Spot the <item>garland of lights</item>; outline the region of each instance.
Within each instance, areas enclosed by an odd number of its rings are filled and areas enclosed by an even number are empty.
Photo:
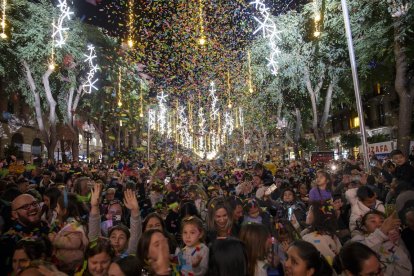
[[[122,106],[122,95],[121,91],[122,77],[121,67],[119,67],[118,82],[118,102],[117,104],[120,109]]]
[[[223,129],[223,132],[225,132],[224,130],[227,130],[227,134],[231,136],[234,129],[234,120],[230,113],[228,112],[226,112],[225,115],[225,123]]]
[[[2,16],[1,25],[2,31],[0,35],[0,36],[2,39],[6,39],[7,37],[6,32],[5,34],[6,20],[6,0],[2,0]]]
[[[320,14],[318,0],[314,0],[313,2],[314,8],[314,18],[315,28],[314,35],[315,37],[319,37],[321,33],[320,30],[320,24],[321,16]]]
[[[53,32],[52,36],[55,40],[56,47],[57,47],[61,48],[66,42],[66,32],[70,29],[68,28],[63,26],[65,22],[63,21],[67,20],[65,19],[70,20],[70,16],[75,13],[70,11],[70,7],[67,4],[66,0],[59,0],[59,4],[57,6],[60,10],[60,14],[58,19],[57,24],[53,24]]]
[[[218,101],[218,97],[215,94],[216,90],[215,89],[214,82],[211,82],[211,84],[210,95],[212,99],[211,104],[211,118],[214,120],[216,120],[219,115],[219,109],[217,106]]]
[[[200,107],[199,110],[198,114],[199,122],[199,136],[200,134],[199,141],[199,150],[200,152],[204,152],[205,150],[204,140],[204,136],[206,133],[206,125],[205,127],[206,120],[204,117],[203,107]]]
[[[161,91],[161,94],[157,96],[159,111],[158,120],[160,133],[163,135],[166,131],[166,121],[167,117],[166,98],[169,96],[165,94],[164,95],[164,91]]]
[[[129,15],[128,28],[128,42],[127,42],[129,47],[132,48],[134,43],[133,41],[133,37],[134,15],[133,10],[134,4],[134,0],[129,0],[128,5],[129,12],[128,17]]]
[[[281,39],[279,35],[280,31],[278,31],[275,23],[270,17],[269,9],[265,6],[264,0],[256,0],[250,3],[251,5],[255,5],[255,8],[259,10],[263,19],[259,19],[256,17],[253,18],[260,24],[258,29],[254,31],[253,35],[262,30],[263,34],[263,37],[268,39],[268,42],[271,50],[270,57],[266,59],[269,61],[268,65],[271,69],[272,74],[277,75],[278,73],[279,67],[277,59],[281,52],[279,48],[278,43]]]
[[[83,62],[88,62],[89,66],[89,71],[87,75],[87,79],[85,83],[83,84],[83,88],[84,92],[89,94],[91,93],[93,89],[98,90],[98,89],[95,85],[95,84],[98,80],[99,79],[94,79],[95,75],[95,74],[98,70],[98,65],[94,63],[94,59],[98,56],[96,56],[95,47],[92,45],[88,45],[89,54],[87,55],[83,54],[86,58]]]
[[[203,11],[203,4],[202,0],[199,0],[199,9],[200,27],[200,33],[199,44],[203,46],[206,42],[206,38],[204,34],[204,28]]]
[[[143,118],[143,97],[142,84],[142,80],[140,83],[140,115],[139,113],[140,118]]]
[[[228,93],[228,108],[230,109],[232,108],[231,93],[230,77],[230,73],[231,72],[227,71],[227,77]]]
[[[148,120],[149,128],[153,130],[157,129],[156,128],[156,115],[155,110],[151,109],[149,109],[148,113],[149,117],[148,115]]]
[[[252,79],[251,62],[251,56],[250,51],[247,52],[248,62],[248,81],[249,93],[253,93],[254,92],[252,83]]]

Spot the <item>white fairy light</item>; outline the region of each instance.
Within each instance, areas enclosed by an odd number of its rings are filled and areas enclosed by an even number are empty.
[[[215,94],[216,91],[214,82],[211,82],[210,87],[211,85],[210,93],[211,99],[212,97],[211,108],[211,116],[214,121],[218,116],[219,110],[217,107],[218,98],[217,97]]]
[[[98,80],[99,79],[94,79],[95,74],[98,70],[98,68],[97,64],[94,64],[94,60],[97,56],[96,57],[95,47],[92,45],[88,45],[89,54],[87,55],[83,55],[87,58],[83,61],[89,63],[89,71],[87,75],[87,78],[84,84],[83,83],[83,88],[84,92],[89,94],[91,93],[93,89],[98,90],[98,89],[95,85],[95,84]]]
[[[193,143],[192,138],[189,131],[188,121],[187,117],[185,113],[185,108],[184,106],[180,106],[179,109],[179,131],[181,138],[183,146],[190,149],[191,148]]]
[[[148,117],[150,129],[155,130],[156,128],[156,115],[155,110],[151,109],[150,108],[148,113],[149,115],[149,119]]]
[[[234,120],[230,113],[228,112],[226,112],[225,115],[225,122],[223,130],[223,132],[225,132],[224,130],[226,130],[229,136],[230,135],[231,135],[234,129]]]
[[[166,121],[167,117],[166,98],[169,96],[165,94],[164,95],[164,91],[161,91],[161,94],[157,95],[158,104],[159,110],[158,120],[159,128],[160,133],[163,134],[166,132]]]
[[[1,31],[0,36],[2,39],[6,39],[7,38],[7,34],[5,33],[6,21],[6,0],[2,0],[2,18],[1,23],[2,33]]]
[[[63,26],[65,22],[63,21],[67,20],[65,19],[70,20],[70,16],[75,13],[70,11],[70,7],[68,5],[66,0],[59,0],[59,4],[57,6],[60,10],[60,14],[58,19],[57,24],[53,24],[53,31],[52,38],[55,39],[55,46],[61,48],[66,42],[66,37],[67,39],[66,32],[70,29],[68,28]]]
[[[167,120],[167,139],[171,139],[172,137],[172,133],[173,133],[172,129],[172,125],[170,120]]]
[[[279,48],[278,43],[281,39],[279,35],[280,31],[277,30],[276,24],[270,17],[269,9],[265,6],[264,0],[256,0],[250,3],[251,5],[255,5],[255,7],[261,13],[262,19],[259,19],[256,17],[253,18],[260,24],[257,30],[255,30],[253,34],[255,34],[260,31],[264,32],[263,33],[263,37],[268,39],[268,42],[271,50],[270,57],[266,59],[269,61],[268,65],[271,69],[272,74],[277,75],[278,73],[279,67],[277,59],[281,52]]]
[[[204,136],[206,133],[206,120],[204,117],[203,107],[200,107],[199,110],[198,114],[199,122],[199,136],[200,134],[199,141],[199,150],[202,152],[206,151],[205,150],[204,140]]]

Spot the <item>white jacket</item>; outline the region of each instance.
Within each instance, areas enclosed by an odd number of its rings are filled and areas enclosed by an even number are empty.
[[[375,251],[380,257],[381,262],[385,264],[386,266],[385,276],[411,276],[412,270],[412,265],[410,260],[409,253],[404,243],[401,239],[395,244],[388,239],[388,236],[383,233],[380,229],[376,229],[372,234],[366,235],[359,233],[352,238],[352,241],[360,242],[366,245]]]
[[[356,195],[357,191],[358,188],[354,188],[346,191],[345,195],[347,200],[351,205],[351,214],[350,219],[349,226],[351,233],[354,231],[357,226],[357,221],[360,221],[364,215],[372,209],[366,206],[358,199]],[[385,211],[384,205],[383,205],[381,201],[377,200],[374,209],[384,213]]]

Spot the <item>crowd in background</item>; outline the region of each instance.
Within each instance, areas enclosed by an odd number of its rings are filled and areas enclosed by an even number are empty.
[[[365,172],[360,161],[353,158],[327,163],[313,164],[304,160],[281,164],[274,163],[267,155],[265,161],[193,160],[184,155],[176,163],[161,156],[148,162],[142,158],[126,156],[113,162],[56,164],[51,160],[37,166],[26,164],[13,156],[0,162],[0,275],[210,275],[214,276],[311,275],[391,275],[406,276],[413,275],[414,237],[414,168],[402,151],[394,150],[386,160],[378,160],[372,156],[370,173]]]

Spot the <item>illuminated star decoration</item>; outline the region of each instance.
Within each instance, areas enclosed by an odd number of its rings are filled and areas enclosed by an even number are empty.
[[[234,121],[233,117],[228,113],[230,112],[226,112],[225,115],[225,123],[223,128],[223,132],[227,131],[228,135],[231,135],[234,129]]]
[[[157,96],[159,111],[158,120],[160,133],[163,135],[165,133],[166,129],[167,110],[166,105],[166,97],[167,99],[168,95],[164,94],[164,91],[161,91],[161,94]]]
[[[96,58],[96,54],[95,49],[93,45],[88,45],[89,55],[83,55],[87,58],[84,61],[89,63],[89,72],[88,72],[86,81],[83,85],[83,88],[84,92],[89,94],[91,93],[93,89],[98,90],[98,89],[95,85],[95,84],[98,80],[99,79],[94,79],[95,73],[97,72],[98,68],[97,64],[94,64],[94,59]]]
[[[75,13],[70,11],[70,7],[68,7],[66,0],[59,0],[59,4],[57,6],[60,10],[60,14],[58,19],[57,24],[53,24],[53,32],[52,36],[55,40],[55,45],[60,48],[65,44],[66,40],[66,32],[70,29],[68,28],[63,26],[66,19],[70,21],[70,16]]]
[[[199,136],[200,134],[199,141],[199,150],[200,152],[204,152],[205,148],[204,141],[204,136],[206,133],[206,128],[205,123],[206,125],[206,120],[204,117],[203,107],[200,107],[199,110],[198,114],[199,122]]]
[[[216,91],[214,86],[214,82],[211,82],[211,84],[210,95],[212,99],[211,106],[211,116],[214,121],[218,116],[219,110],[217,107],[218,98],[217,97],[215,94]]]
[[[253,34],[255,34],[260,31],[264,32],[263,33],[263,37],[267,39],[271,50],[270,57],[266,59],[269,61],[268,65],[271,69],[273,76],[278,74],[279,67],[277,59],[281,52],[279,48],[278,43],[281,39],[279,35],[280,31],[278,31],[275,23],[270,17],[269,9],[265,7],[264,0],[256,0],[250,3],[251,5],[255,5],[255,8],[259,10],[263,19],[259,19],[256,17],[253,18],[260,24],[257,30],[255,30]]]

